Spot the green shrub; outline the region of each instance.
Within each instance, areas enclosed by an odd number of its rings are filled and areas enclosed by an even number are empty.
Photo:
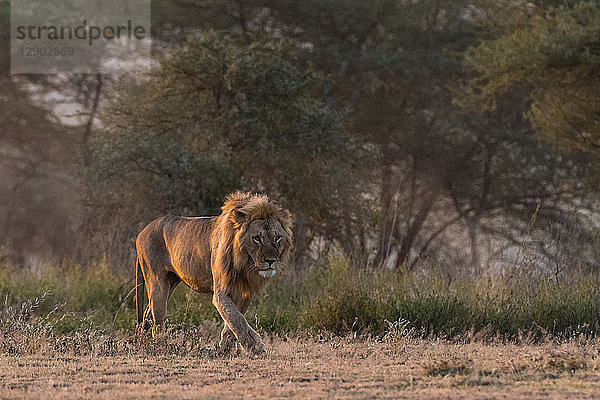
[[[264,291],[255,297],[246,315],[251,324],[269,332],[319,331],[323,330],[339,333],[352,331],[383,336],[394,321],[400,321],[415,334],[454,337],[472,332],[514,338],[528,332],[540,335],[570,336],[581,333],[594,334],[600,324],[600,292],[597,278],[582,275],[562,283],[543,277],[523,277],[497,276],[492,278],[449,281],[440,273],[426,274],[422,273],[404,274],[393,271],[377,271],[353,264],[350,260],[339,258],[308,268],[287,269],[276,275]],[[132,332],[135,326],[135,305],[132,281],[101,262],[84,268],[76,265],[48,266],[38,273],[12,270],[7,264],[0,265],[0,295],[5,304],[4,309],[41,299],[31,311],[32,318],[43,319],[57,334],[92,328],[108,331],[124,330]],[[210,296],[194,293],[182,284],[175,290],[169,304],[169,323],[173,329],[185,329],[210,321],[221,321],[211,302]]]

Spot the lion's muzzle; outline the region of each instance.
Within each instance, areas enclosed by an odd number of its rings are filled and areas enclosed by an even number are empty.
[[[266,258],[266,257],[262,259],[265,263],[263,267],[264,268],[258,268],[259,272],[261,276],[266,278],[274,276],[276,272],[275,267],[275,266],[277,259],[275,258]]]
[[[270,267],[268,268],[263,270],[259,270],[258,272],[262,277],[267,278],[274,276],[276,274],[276,270],[274,268]]]

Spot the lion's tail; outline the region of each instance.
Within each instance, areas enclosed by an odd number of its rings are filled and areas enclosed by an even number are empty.
[[[137,323],[138,329],[143,329],[144,299],[145,283],[141,268],[139,257],[136,260],[135,285],[136,283],[136,303],[137,319]]]

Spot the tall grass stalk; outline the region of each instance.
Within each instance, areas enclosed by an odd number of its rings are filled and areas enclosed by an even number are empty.
[[[559,283],[551,277],[537,276],[501,276],[450,281],[441,273],[402,273],[369,269],[341,257],[310,268],[288,269],[277,275],[263,293],[257,295],[247,313],[248,320],[266,332],[283,333],[299,331],[328,331],[336,333],[356,332],[383,336],[396,326],[419,335],[454,338],[470,333],[480,337],[497,336],[516,338],[523,335],[567,337],[583,333],[594,336],[600,323],[600,290],[597,279],[592,276],[579,276]],[[4,303],[1,315],[5,323],[11,318],[8,311],[34,302],[27,315],[31,321],[42,321],[56,333],[66,333],[93,328],[108,332],[115,331],[133,332],[135,323],[135,305],[131,292],[133,280],[102,262],[85,268],[75,265],[49,266],[38,274],[25,271],[13,271],[9,265],[0,265],[0,295]],[[215,325],[220,319],[208,296],[191,293],[183,284],[174,293],[169,305],[169,323],[173,329],[188,329],[207,322]]]

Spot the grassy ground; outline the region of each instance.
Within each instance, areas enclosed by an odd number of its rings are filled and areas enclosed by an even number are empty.
[[[480,342],[460,343],[404,337],[383,341],[362,338],[317,336],[288,338],[274,335],[266,340],[269,350],[267,357],[253,358],[243,355],[219,356],[206,338],[200,340],[201,344],[187,353],[181,349],[182,338],[176,334],[165,339],[165,343],[143,343],[139,346],[109,345],[79,356],[72,349],[61,353],[0,356],[0,397],[16,399],[128,398],[221,399],[254,398],[300,398],[305,399],[338,398],[475,399],[600,398],[600,362],[598,358],[598,342],[587,340],[559,344],[548,342],[535,344],[485,343]]]
[[[266,290],[255,298],[246,316],[266,340],[268,356],[255,359],[242,354],[219,355],[214,347],[222,324],[208,296],[194,293],[180,285],[169,304],[168,335],[158,339],[134,337],[135,315],[131,280],[126,273],[101,263],[85,267],[74,265],[49,266],[38,272],[14,270],[0,259],[0,398],[249,398],[600,398],[600,339],[596,333],[600,325],[600,286],[595,276],[582,276],[560,281],[516,271],[492,278],[447,280],[441,273],[417,274],[374,271],[343,260],[332,260],[326,264],[277,274]]]
[[[265,290],[252,300],[247,316],[252,324],[268,332],[284,334],[300,331],[328,331],[343,335],[349,332],[382,336],[388,331],[391,322],[405,323],[422,337],[458,337],[474,332],[482,338],[501,336],[517,340],[524,335],[540,337],[550,335],[564,339],[581,334],[594,335],[600,328],[600,283],[596,276],[579,276],[557,281],[548,277],[529,275],[526,271],[518,270],[490,278],[449,279],[440,273],[411,273],[377,271],[339,259],[321,265],[285,270],[275,276]],[[102,263],[85,267],[74,265],[48,266],[39,272],[15,271],[0,260],[0,296],[4,304],[0,305],[0,328],[9,329],[15,319],[25,320],[59,335],[93,328],[111,333],[123,331],[132,332],[135,326],[134,283],[127,273]],[[181,284],[175,291],[169,303],[168,323],[173,327],[187,329],[209,321],[220,321],[208,295],[197,294]]]

